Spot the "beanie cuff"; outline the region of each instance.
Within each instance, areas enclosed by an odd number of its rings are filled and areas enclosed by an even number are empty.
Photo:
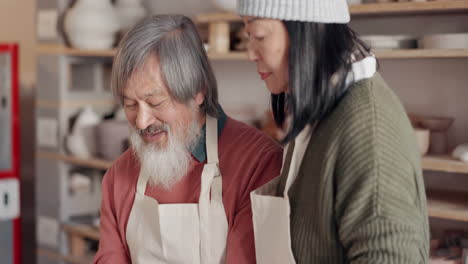
[[[242,16],[249,16],[269,18],[283,20],[310,22],[325,23],[340,23],[344,24],[350,22],[350,16],[348,6],[346,0],[238,0],[238,13]]]

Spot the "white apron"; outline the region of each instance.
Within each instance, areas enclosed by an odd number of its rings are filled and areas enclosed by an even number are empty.
[[[258,264],[296,264],[291,247],[290,224],[290,208],[289,199],[287,193],[296,177],[309,141],[312,130],[310,126],[306,126],[296,138],[290,166],[283,195],[275,197],[280,179],[280,175],[268,183],[252,192],[251,197],[255,240],[256,260]],[[288,144],[284,152],[285,158],[289,146]],[[283,168],[285,159],[283,157]]]
[[[133,264],[166,263],[189,264],[210,263],[217,264],[225,262],[225,256],[228,227],[227,219],[222,200],[222,178],[220,174],[218,165],[217,130],[217,120],[207,116],[206,121],[206,139],[207,161],[203,169],[201,183],[201,190],[198,204],[160,204],[154,199],[144,195],[149,178],[139,174],[135,198],[130,214],[126,230],[126,238]]]

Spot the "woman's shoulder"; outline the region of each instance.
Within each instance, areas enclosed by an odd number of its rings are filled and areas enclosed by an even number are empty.
[[[353,125],[370,126],[377,121],[381,120],[385,122],[398,123],[403,121],[402,126],[407,126],[407,116],[404,108],[401,102],[397,96],[377,72],[372,78],[366,79],[355,83],[350,87],[348,92],[331,113],[329,118],[348,127]]]
[[[355,83],[350,89],[348,93],[337,106],[324,123],[324,129],[333,134],[332,140],[337,142],[341,148],[350,150],[348,154],[356,153],[363,149],[365,153],[379,153],[383,152],[387,153],[400,154],[410,160],[416,162],[419,155],[412,127],[405,110],[397,95],[388,86],[379,74],[375,74],[374,77]]]

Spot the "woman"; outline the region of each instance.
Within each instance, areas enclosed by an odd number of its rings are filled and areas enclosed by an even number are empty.
[[[420,157],[411,125],[399,100],[376,71],[376,59],[348,26],[349,14],[346,0],[238,0],[238,9],[249,37],[248,58],[256,63],[258,72],[272,95],[272,107],[277,124],[286,131],[284,142],[289,142],[281,176],[251,194],[258,263],[428,263],[429,231],[424,183],[420,166]]]

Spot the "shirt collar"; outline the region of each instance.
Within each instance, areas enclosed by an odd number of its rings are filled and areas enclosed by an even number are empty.
[[[203,163],[206,159],[207,155],[206,150],[206,123],[202,128],[200,137],[194,148],[191,153],[194,157],[195,159],[201,163]],[[225,123],[227,119],[227,117],[225,113],[221,107],[219,107],[219,115],[217,120],[218,128],[218,139],[221,134],[225,125]]]
[[[346,85],[350,85],[353,82],[357,82],[361,80],[370,78],[376,73],[377,63],[376,58],[372,55],[367,57],[366,57],[359,61],[352,63],[352,68],[351,73],[347,75]]]

